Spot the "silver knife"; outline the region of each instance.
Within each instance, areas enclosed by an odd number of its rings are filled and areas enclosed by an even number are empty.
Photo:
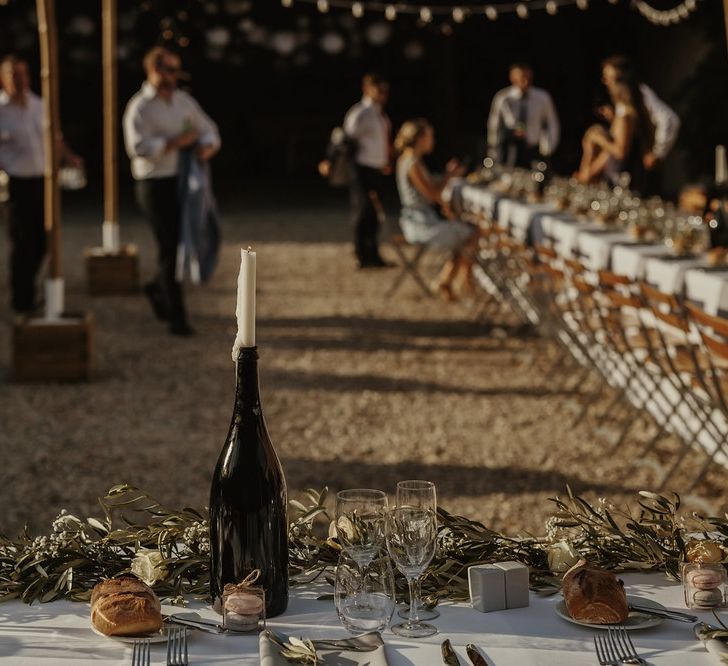
[[[644,606],[637,604],[629,603],[628,605],[630,610],[641,612],[660,617],[688,623],[694,623],[698,621],[698,617],[690,614],[664,609],[655,608],[650,606]]]
[[[163,620],[165,623],[184,626],[215,634],[220,634],[228,631],[221,625],[213,621],[208,621],[201,619],[192,619],[184,618],[174,615],[163,615]]]

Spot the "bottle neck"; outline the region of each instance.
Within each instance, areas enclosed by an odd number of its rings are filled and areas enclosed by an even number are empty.
[[[240,349],[236,365],[237,380],[236,385],[236,408],[238,411],[243,410],[247,411],[252,410],[259,414],[260,410],[259,382],[258,377],[258,355],[256,347]]]

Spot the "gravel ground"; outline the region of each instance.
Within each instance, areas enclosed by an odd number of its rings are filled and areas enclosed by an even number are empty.
[[[271,436],[282,459],[292,496],[305,487],[378,487],[392,492],[398,479],[424,478],[436,481],[442,505],[512,534],[525,530],[541,533],[553,496],[563,494],[567,483],[587,497],[626,502],[640,489],[654,487],[662,465],[670,464],[679,448],[676,441],[666,437],[651,457],[640,454],[652,431],[641,423],[615,453],[607,443],[613,429],[596,427],[597,404],[577,426],[571,425],[582,404],[592,399],[593,385],[567,386],[571,371],[567,366],[551,378],[545,372],[556,350],[504,312],[484,323],[476,321],[473,307],[423,298],[411,281],[389,302],[382,297],[394,271],[354,271],[344,207],[305,201],[299,205],[226,211],[225,241],[219,268],[210,285],[190,291],[188,303],[197,336],[182,340],[169,337],[141,297],[91,299],[84,294],[82,248],[97,243],[100,231],[83,210],[65,214],[64,251],[70,309],[87,309],[95,315],[97,374],[91,383],[71,385],[13,385],[6,380],[10,361],[10,316],[5,304],[0,325],[0,532],[15,533],[27,522],[32,532],[44,531],[61,506],[72,512],[96,513],[95,499],[114,483],[128,482],[147,489],[168,505],[205,506],[212,471],[228,428],[234,393],[234,370],[229,353],[233,340],[238,247],[251,243],[257,251],[259,272],[258,323],[263,403]],[[715,467],[687,504],[702,510],[723,510],[724,468]],[[152,239],[141,219],[126,219],[122,237],[141,245],[143,275],[150,276],[154,264]],[[694,455],[690,465],[673,478],[676,491],[686,487],[702,460]],[[1,275],[8,273],[3,255]]]

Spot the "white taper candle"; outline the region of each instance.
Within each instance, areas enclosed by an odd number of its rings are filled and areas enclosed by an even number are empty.
[[[256,253],[249,248],[245,250],[241,249],[241,261],[238,279],[236,315],[238,328],[233,350],[233,360],[237,361],[238,352],[242,348],[255,347],[256,276]]]

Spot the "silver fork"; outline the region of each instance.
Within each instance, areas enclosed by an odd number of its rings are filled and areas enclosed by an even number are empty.
[[[133,641],[132,666],[150,666],[150,658],[151,644],[149,639],[142,639]]]
[[[167,646],[167,666],[188,666],[187,631],[185,628],[171,627],[168,631]]]
[[[607,646],[607,651],[612,664],[647,664],[647,662],[638,655],[629,635],[624,626],[620,625],[615,627],[607,627],[607,632],[603,643]],[[596,651],[599,659],[599,650]],[[598,644],[595,637],[595,645]]]

